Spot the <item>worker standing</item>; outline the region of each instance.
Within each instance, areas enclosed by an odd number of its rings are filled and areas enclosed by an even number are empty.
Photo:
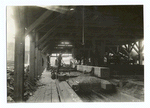
[[[57,59],[58,61],[57,74],[58,75],[60,67],[61,67],[62,55],[61,53],[60,53]]]

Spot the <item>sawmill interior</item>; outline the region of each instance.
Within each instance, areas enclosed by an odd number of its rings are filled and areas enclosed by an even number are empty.
[[[143,5],[112,5],[76,6],[7,6],[7,13],[11,12],[8,8],[11,8],[12,12],[10,16],[14,22],[15,34],[14,51],[13,60],[10,62],[7,57],[7,102],[10,103],[20,102],[33,103],[70,102],[144,102],[144,38]],[[13,30],[13,27],[7,27],[7,31]],[[29,42],[28,51],[26,51],[26,43]],[[7,25],[9,25],[9,16],[7,15]],[[7,51],[7,56],[11,56],[13,54]],[[12,46],[7,43],[7,46]],[[9,34],[7,33],[7,39]]]

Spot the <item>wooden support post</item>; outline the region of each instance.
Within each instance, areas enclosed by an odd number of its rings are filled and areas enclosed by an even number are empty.
[[[37,80],[38,76],[38,48],[35,48],[35,77]]]
[[[99,55],[98,56],[99,60],[98,64],[99,66],[104,65],[104,61],[105,51],[105,41],[101,41],[101,45],[98,47],[98,51]]]
[[[29,78],[30,82],[34,82],[35,74],[35,34],[31,36],[30,37],[30,64],[29,71],[30,69]]]
[[[46,58],[47,58],[47,70],[51,69],[50,68],[50,56],[48,54]]]
[[[43,64],[44,60],[44,54],[41,53],[41,73],[43,72],[44,66],[44,62]]]
[[[119,46],[117,46],[117,55],[119,55]]]
[[[43,71],[46,67],[47,69],[47,64],[48,60],[51,60],[49,59],[47,59],[47,53],[44,57],[44,62]],[[49,58],[49,54],[48,57]],[[49,61],[49,62],[50,62],[51,61]],[[50,64],[49,65],[50,67]]]
[[[142,53],[143,52],[144,46],[144,44],[141,48]]]
[[[35,78],[38,78],[38,70],[39,72],[38,67],[38,47],[35,47]],[[38,41],[38,34],[37,31],[35,35],[37,35],[35,37],[35,41]]]
[[[95,60],[96,58],[95,59],[96,46],[95,39],[92,39],[92,52],[91,63],[94,67],[96,63],[95,64]]]
[[[40,53],[40,74],[42,75],[43,70],[42,67],[43,69],[42,62],[42,58],[43,60],[42,53]]]
[[[39,59],[40,63],[40,66],[39,64],[40,70],[39,68],[40,72],[40,77],[42,74],[42,59],[41,50],[40,53],[40,61]]]
[[[74,55],[75,52],[75,49],[73,47],[72,50],[72,57],[74,58],[75,53]]]
[[[47,53],[44,57],[44,60],[43,71],[46,67],[47,70],[47,61],[48,63],[47,58]],[[49,57],[49,56],[48,55],[48,57]]]
[[[39,49],[37,55],[38,59],[37,57],[38,64],[37,62],[38,66],[37,68],[38,70],[38,78],[40,75],[40,51]]]
[[[40,68],[41,72],[42,75],[43,69],[43,63],[42,65],[44,58],[43,60],[42,52],[41,54],[41,70]]]
[[[25,8],[22,6],[18,6],[14,8],[15,22],[16,28],[16,32],[17,30],[15,37],[15,57],[14,68],[15,72],[14,77],[14,98],[15,102],[21,102],[25,99],[23,99],[24,95],[24,63],[25,47]]]
[[[131,58],[130,54],[131,46],[132,46],[130,42],[128,45],[128,51],[127,49],[128,53],[128,62],[130,62],[130,56]]]
[[[141,48],[142,48],[142,41],[140,39],[139,44],[139,64],[142,65],[143,58],[142,60],[142,58],[143,56]]]
[[[89,48],[88,53],[88,65],[91,65],[91,50]],[[89,59],[90,59],[90,60],[89,61]]]

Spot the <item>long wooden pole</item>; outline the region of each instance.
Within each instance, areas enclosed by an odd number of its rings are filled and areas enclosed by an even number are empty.
[[[38,47],[35,47],[35,78],[38,78]],[[35,35],[37,35],[35,37],[35,41],[38,41],[38,34],[37,31]]]
[[[38,76],[41,76],[41,69],[40,71],[41,67],[41,59],[40,61],[41,57],[41,52],[42,51],[38,50],[38,59],[37,57],[38,61]]]
[[[29,78],[30,82],[34,82],[35,74],[35,41],[33,36],[31,36],[30,41],[30,67],[29,71],[30,69]]]
[[[14,8],[15,22],[16,27],[15,44],[15,58],[14,67],[15,67],[14,71],[15,69],[14,73],[15,71],[14,78],[14,98],[16,102],[21,102],[25,99],[23,98],[24,92],[24,63],[25,47],[25,9],[22,5],[21,7],[18,6]]]

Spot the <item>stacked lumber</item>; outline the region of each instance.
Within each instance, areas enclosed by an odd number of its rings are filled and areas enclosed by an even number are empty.
[[[94,69],[94,75],[101,78],[109,78],[110,74],[110,69],[107,67],[99,67],[91,66],[81,65],[77,65],[77,70],[81,72],[88,73],[90,73],[93,67]]]
[[[89,72],[87,73],[91,72],[91,71],[93,67],[94,66],[83,66],[83,72]]]
[[[77,65],[77,70],[83,72],[83,66],[85,65]]]
[[[58,74],[58,77],[59,81],[64,81],[69,77],[65,74]]]
[[[112,85],[109,81],[102,79],[101,80],[101,88],[105,90],[111,90],[112,89]]]
[[[82,102],[82,101],[79,97],[74,91],[67,83],[66,81],[58,82],[57,80],[57,86],[59,93],[61,102]]]
[[[75,78],[70,78],[68,81],[69,85],[76,91],[80,91],[81,89],[81,91],[90,92],[92,90],[98,91],[101,90],[107,90],[105,91],[110,90],[112,89],[112,85],[109,81],[102,79],[100,79],[96,77],[88,75],[83,74]]]
[[[58,75],[59,82],[60,81],[64,81],[68,79],[68,78],[80,76],[79,75],[82,73],[78,72],[60,72]]]
[[[110,74],[110,69],[107,67],[94,67],[94,75],[101,78],[109,78]]]
[[[67,81],[71,88],[75,91],[79,91],[80,87],[79,89],[79,82],[78,81],[74,81],[72,78]]]

